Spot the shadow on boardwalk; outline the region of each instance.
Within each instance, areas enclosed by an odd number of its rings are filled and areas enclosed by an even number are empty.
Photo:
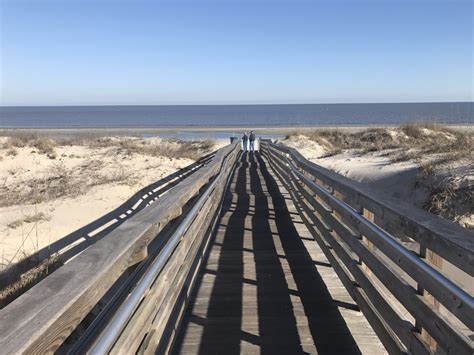
[[[276,182],[259,154],[243,154],[232,178],[232,185],[225,198],[223,210],[208,258],[197,282],[195,295],[191,300],[175,344],[174,353],[225,354],[254,353],[274,354],[323,353],[345,353],[356,354],[361,353],[337,308],[337,304],[331,297],[310,255],[296,229],[286,205],[285,198],[280,192]]]
[[[162,195],[192,174],[200,166],[209,162],[214,153],[211,153],[191,164],[141,189],[119,206],[93,221],[61,238],[10,266],[0,272],[0,291],[7,288],[15,282],[19,284],[12,293],[0,300],[0,308],[4,307],[43,279],[52,272],[96,242],[102,239],[128,219],[155,201]],[[22,274],[35,268],[43,263],[47,266],[44,272],[34,271],[34,277],[27,278],[28,282],[24,282],[21,278]]]

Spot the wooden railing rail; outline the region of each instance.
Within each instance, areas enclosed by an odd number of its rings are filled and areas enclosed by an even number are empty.
[[[111,232],[107,237],[94,244],[0,311],[0,348],[3,353],[52,353],[58,348],[109,289],[129,267],[147,258],[147,247],[151,240],[172,220],[181,215],[183,206],[200,192],[201,188],[217,177],[223,168],[229,175],[239,151],[237,145],[233,144],[218,150],[210,162],[174,187],[161,198],[159,203],[154,203],[127,220]],[[169,285],[174,290],[179,288]]]
[[[381,194],[308,161],[292,148],[265,142],[262,147],[274,170],[289,191],[305,223],[325,253],[343,283],[359,306],[390,353],[426,353],[473,354],[472,330],[474,325],[474,299],[468,291],[446,276],[438,266],[433,264],[421,253],[426,249],[435,251],[438,256],[450,262],[469,278],[473,271],[474,249],[474,237],[472,233],[454,224],[390,197]],[[409,249],[397,236],[408,237],[419,243],[419,254]]]
[[[474,242],[471,232],[463,228],[441,218],[434,218],[432,214],[406,203],[399,199],[391,197],[362,184],[356,182],[332,171],[324,168],[307,160],[295,149],[279,145],[273,147],[284,153],[290,154],[294,162],[297,166],[321,181],[322,185],[341,194],[343,201],[355,209],[360,210],[363,205],[376,216],[377,224],[393,234],[398,234],[398,230],[403,230],[403,234],[419,242],[429,249],[439,254],[443,253],[443,258],[447,260],[470,275],[474,277]]]

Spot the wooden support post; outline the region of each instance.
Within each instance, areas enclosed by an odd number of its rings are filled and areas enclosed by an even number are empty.
[[[374,213],[364,208],[362,208],[362,213],[365,218],[371,222],[374,222]],[[368,247],[368,249],[372,249],[374,248],[373,244],[366,236],[362,235],[362,243]],[[363,268],[369,276],[373,275],[371,271],[365,263],[361,262]]]
[[[343,220],[341,214],[334,210],[333,209],[333,213],[336,219],[340,221],[342,221]],[[342,200],[342,196],[343,197],[341,193],[335,190],[333,190],[333,194],[337,199]],[[335,236],[336,240],[341,241],[341,237],[333,230],[333,235]]]
[[[424,247],[420,245],[420,257],[424,258],[427,263],[434,266],[440,270],[441,270],[442,266],[442,258],[431,250]],[[426,343],[432,351],[437,351],[437,343],[433,337],[427,332],[425,328],[421,327],[417,322],[415,325],[418,330],[421,334],[421,337]],[[439,301],[432,296],[429,292],[422,288],[423,287],[418,286],[418,292],[423,295],[423,298],[436,309],[439,310],[440,306]]]

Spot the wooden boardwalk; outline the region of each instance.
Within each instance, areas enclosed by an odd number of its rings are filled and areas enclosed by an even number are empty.
[[[263,154],[241,154],[237,143],[218,149],[207,161],[188,166],[189,173],[181,171],[142,190],[122,206],[130,216],[72,257],[67,262],[0,311],[0,349],[6,354],[73,353],[151,354],[160,353],[189,354],[300,354],[304,353],[335,354],[443,354],[474,355],[474,300],[472,291],[465,281],[474,275],[474,234],[462,227],[365,186],[308,161],[295,149],[266,141],[262,144]],[[115,210],[74,234],[88,233],[114,220]]]
[[[306,353],[333,354],[382,354],[387,352],[365,318],[349,295],[317,244],[313,239],[298,215],[290,197],[259,154],[252,155],[244,153],[233,174],[230,187],[226,194],[222,213],[206,261],[201,269],[194,293],[185,314],[172,352],[178,354],[235,354],[239,353],[296,354]]]

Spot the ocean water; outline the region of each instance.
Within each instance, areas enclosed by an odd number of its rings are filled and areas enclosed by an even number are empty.
[[[274,105],[189,105],[173,106],[169,105],[149,106],[34,106],[20,107],[0,106],[0,128],[70,128],[79,127],[83,128],[104,127],[203,127],[212,126],[239,127],[265,126],[272,127],[285,126],[395,124],[410,122],[427,121],[455,124],[474,124],[473,112],[474,102],[462,102],[460,103],[394,103],[372,104],[296,104]]]

